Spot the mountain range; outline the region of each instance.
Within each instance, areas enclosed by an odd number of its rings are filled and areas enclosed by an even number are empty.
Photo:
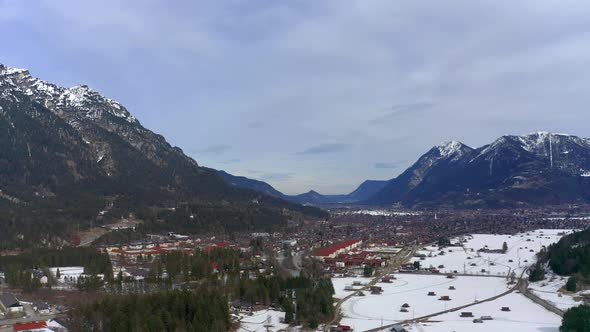
[[[410,207],[429,207],[438,206],[461,207],[505,207],[586,203],[590,200],[590,140],[570,135],[544,132],[537,132],[520,136],[511,135],[503,136],[491,143],[478,148],[472,148],[460,142],[454,141],[435,146],[419,158],[413,165],[396,177],[386,181],[367,181],[351,194],[345,195],[322,195],[312,191],[298,196],[286,196],[272,188],[272,195],[304,204],[322,205],[344,203],[349,203],[384,206],[399,205]],[[233,182],[234,185],[256,189],[243,180]]]
[[[326,213],[251,190],[228,185],[214,170],[201,166],[177,147],[171,146],[164,137],[145,128],[123,105],[102,95],[85,85],[67,88],[33,77],[28,70],[11,68],[0,64],[0,208],[3,212],[0,218],[0,239],[21,230],[24,222],[36,219],[50,218],[50,213],[71,212],[58,218],[65,223],[70,218],[76,220],[89,220],[107,206],[130,210],[136,207],[153,207],[172,208],[191,203],[208,204],[233,204],[245,210],[253,204],[261,209],[275,209],[280,217],[285,209],[322,216]],[[38,213],[39,209],[46,209],[44,214]]]
[[[334,195],[324,195],[312,190],[306,193],[295,195],[287,195],[282,193],[267,183],[263,181],[252,179],[242,176],[238,176],[230,174],[220,169],[217,173],[229,184],[236,187],[246,188],[254,190],[276,197],[300,204],[311,205],[348,204],[367,200],[375,194],[385,186],[388,181],[370,180],[366,180],[354,191],[348,194]]]
[[[0,208],[10,212],[3,215],[15,228],[24,213],[29,216],[39,207],[60,211],[69,210],[78,219],[89,219],[106,206],[127,207],[171,207],[192,203],[254,205],[279,210],[289,210],[325,217],[325,213],[300,205],[361,204],[386,206],[399,205],[410,207],[437,206],[472,207],[495,207],[574,203],[584,203],[590,200],[590,140],[570,135],[540,132],[519,136],[504,136],[477,149],[455,141],[433,147],[401,174],[389,180],[367,180],[351,193],[339,195],[323,195],[313,191],[298,195],[286,195],[264,182],[237,176],[201,166],[177,147],[172,146],[161,136],[144,127],[124,106],[84,85],[65,88],[34,77],[28,71],[0,65]]]

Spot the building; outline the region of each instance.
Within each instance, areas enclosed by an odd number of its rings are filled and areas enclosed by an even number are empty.
[[[37,302],[33,302],[33,310],[34,310],[41,314],[49,314],[50,312],[50,307],[46,302],[36,301]]]
[[[0,294],[0,310],[1,310],[8,313],[16,313],[23,312],[24,310],[23,306],[21,304],[18,300],[13,294],[7,293],[2,293],[4,294]]]
[[[400,324],[395,324],[391,327],[390,331],[393,332],[407,332],[407,330]]]
[[[47,323],[43,321],[42,321],[37,322],[21,323],[16,323],[13,327],[14,331],[17,332],[41,331],[46,331],[47,329]]]
[[[349,239],[335,244],[328,247],[322,248],[313,253],[312,256],[313,257],[322,261],[323,261],[327,258],[335,258],[339,255],[347,252],[353,249],[358,247],[362,244],[362,240],[357,240]]]

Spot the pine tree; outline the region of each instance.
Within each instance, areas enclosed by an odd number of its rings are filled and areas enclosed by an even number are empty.
[[[567,291],[574,292],[578,291],[577,290],[577,280],[575,276],[571,276],[568,280],[565,287]]]

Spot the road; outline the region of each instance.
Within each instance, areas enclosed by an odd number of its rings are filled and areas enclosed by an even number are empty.
[[[359,292],[368,290],[372,286],[378,283],[384,276],[394,272],[396,270],[403,264],[409,261],[420,247],[415,246],[413,247],[405,248],[396,255],[389,263],[384,269],[380,270],[372,280],[366,285],[363,288],[356,290],[344,298],[339,300],[336,305],[334,309],[335,315],[331,321],[325,325],[323,331],[326,332],[330,330],[330,327],[338,321],[340,317],[340,310],[343,303],[354,296],[356,296]]]
[[[558,308],[552,304],[545,300],[544,300],[536,295],[531,291],[529,290],[528,285],[528,280],[523,280],[523,281],[520,285],[519,289],[523,295],[530,299],[532,301],[542,306],[547,310],[552,312],[562,317],[563,317],[564,313],[564,311]]]

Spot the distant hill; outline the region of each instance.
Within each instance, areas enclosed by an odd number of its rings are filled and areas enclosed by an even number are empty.
[[[365,181],[355,190],[349,194],[337,195],[324,195],[312,190],[306,193],[295,195],[286,195],[277,190],[269,184],[265,182],[241,176],[232,175],[221,170],[216,172],[229,184],[233,186],[250,189],[276,197],[284,199],[295,203],[307,205],[320,205],[343,204],[353,203],[365,200],[373,195],[382,188],[387,183],[386,181],[370,180]]]
[[[521,136],[503,136],[492,143],[475,149],[458,142],[451,142],[434,147],[421,157],[418,161],[397,177],[391,180],[378,192],[364,203],[379,205],[401,204],[405,206],[495,207],[506,207],[562,204],[567,203],[586,203],[590,201],[590,140],[569,135],[539,132]]]

